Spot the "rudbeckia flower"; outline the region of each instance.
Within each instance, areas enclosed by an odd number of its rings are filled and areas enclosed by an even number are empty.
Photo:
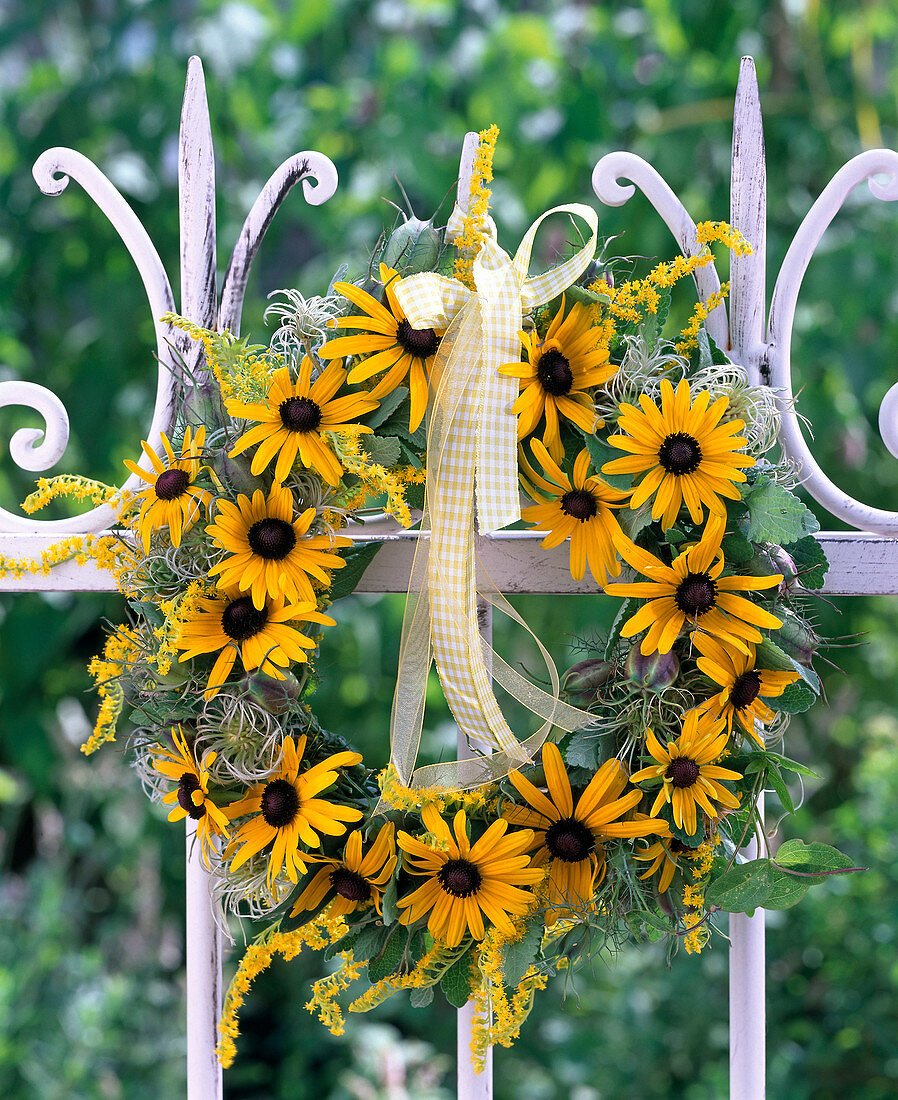
[[[733,483],[747,480],[741,469],[756,465],[754,458],[737,452],[748,444],[738,433],[746,426],[741,419],[719,424],[730,403],[726,396],[719,397],[709,409],[710,393],[702,390],[692,404],[689,383],[683,378],[675,391],[667,379],[661,381],[661,410],[646,394],[639,397],[641,410],[627,403],[621,405],[621,414],[617,423],[623,433],[607,437],[611,445],[631,453],[603,464],[602,472],[610,474],[646,473],[632,492],[630,507],[638,510],[653,494],[652,519],[659,520],[664,531],[673,525],[684,502],[694,523],[704,522],[703,505],[716,514],[725,514],[724,498],[740,500],[740,493]]]
[[[330,579],[325,571],[345,567],[345,559],[327,551],[333,548],[351,546],[351,540],[340,536],[306,535],[317,512],[311,506],[294,519],[294,504],[291,490],[275,483],[266,498],[260,489],[255,490],[252,499],[240,493],[236,504],[219,500],[216,520],[206,528],[207,532],[230,556],[209,569],[209,576],[218,576],[220,585],[251,592],[253,605],[261,611],[267,599],[284,597],[292,601],[314,602],[316,598],[310,576],[327,586]]]
[[[275,371],[264,403],[245,404],[233,399],[225,403],[231,417],[258,422],[255,426],[241,436],[230,453],[232,458],[257,445],[251,464],[252,475],[260,475],[276,456],[275,480],[281,482],[287,477],[298,457],[304,468],[317,471],[331,486],[337,486],[344,470],[324,433],[338,432],[351,426],[352,421],[376,409],[379,403],[365,393],[334,397],[347,378],[347,372],[339,362],[331,362],[313,383],[311,379],[312,363],[310,357],[303,357],[297,382],[293,382],[287,365]],[[373,429],[356,425],[356,430],[369,434]]]
[[[425,414],[428,398],[428,381],[427,374],[444,332],[432,328],[416,329],[411,326],[395,295],[394,286],[399,277],[396,270],[381,263],[379,271],[386,297],[386,305],[355,285],[339,282],[333,288],[364,312],[360,314],[334,319],[333,326],[342,328],[362,330],[363,334],[339,337],[327,342],[318,354],[322,360],[353,356],[367,356],[348,375],[349,382],[354,384],[363,382],[377,374],[387,371],[370,392],[370,397],[380,400],[402,383],[407,377],[410,394],[410,431],[416,430]]]
[[[346,833],[346,824],[358,821],[363,816],[361,810],[342,804],[328,802],[316,796],[335,784],[339,776],[339,769],[361,763],[362,755],[345,751],[330,756],[304,771],[299,771],[308,738],[303,734],[295,741],[291,736],[284,736],[282,761],[278,769],[268,780],[251,788],[243,798],[224,808],[231,821],[247,815],[253,815],[239,827],[231,846],[235,853],[229,867],[234,872],[251,857],[272,844],[268,865],[269,889],[283,869],[292,883],[298,882],[299,875],[306,873],[305,852],[300,852],[300,843],[314,849],[320,842],[320,834],[337,837]]]
[[[623,795],[628,782],[626,770],[620,760],[612,759],[601,766],[575,803],[562,756],[556,745],[547,741],[542,748],[542,760],[549,794],[544,794],[518,771],[511,771],[508,777],[530,808],[505,803],[502,815],[512,823],[533,829],[534,866],[548,866],[549,875],[545,890],[547,906],[544,922],[548,925],[589,905],[596,885],[605,875],[604,839],[643,836],[669,830],[666,821],[643,817],[639,820],[621,820],[642,798],[641,790],[633,789]]]
[[[177,787],[162,798],[163,803],[173,807],[168,815],[168,821],[177,821],[189,817],[197,822],[197,835],[200,840],[203,862],[209,867],[208,850],[214,837],[228,835],[230,826],[227,816],[209,797],[209,769],[218,755],[213,750],[206,750],[201,763],[197,764],[180,725],[170,731],[174,749],[158,745],[151,747],[153,768],[160,774],[177,783]]]
[[[697,633],[694,641],[701,654],[696,661],[698,668],[722,689],[706,706],[713,714],[726,718],[728,732],[732,732],[734,717],[763,749],[764,740],[757,728],[758,724],[765,725],[774,720],[775,714],[764,700],[781,696],[787,686],[799,678],[799,672],[757,668],[755,648],[749,644],[747,653],[732,652],[708,635]]]
[[[265,673],[277,679],[285,679],[280,668],[286,668],[290,662],[306,663],[306,650],[315,648],[316,642],[301,632],[300,625],[305,622],[336,626],[335,620],[319,612],[315,601],[286,605],[282,599],[266,599],[258,609],[248,595],[233,587],[222,589],[212,596],[199,598],[196,612],[183,623],[176,644],[183,651],[178,660],[183,662],[202,654],[219,652],[211,671],[205,693],[206,700],[215,696],[228,677],[239,653],[244,670],[251,671],[261,667]]]
[[[720,547],[726,519],[714,516],[709,519],[701,539],[678,555],[670,566],[626,538],[617,547],[622,558],[649,579],[630,583],[613,583],[605,586],[606,594],[623,597],[633,596],[649,600],[623,626],[621,633],[626,638],[647,630],[640,647],[642,654],[668,653],[682,630],[689,629],[710,634],[723,644],[748,654],[748,644],[763,640],[758,627],[777,629],[783,624],[777,617],[745,598],[735,595],[736,591],[754,591],[773,587],[783,579],[780,574],[765,577],[745,576],[721,576],[725,560]]]
[[[599,342],[599,330],[592,325],[589,310],[579,303],[573,305],[565,319],[563,296],[562,302],[542,342],[536,333],[520,332],[526,361],[503,365],[498,373],[518,378],[521,392],[512,409],[518,416],[518,439],[523,439],[535,431],[541,420],[545,418],[543,441],[552,457],[559,463],[565,455],[559,432],[559,416],[568,419],[590,434],[603,425],[594,410],[588,389],[601,385],[615,374],[617,366],[609,361],[608,347]]]
[[[739,797],[722,785],[721,781],[742,779],[742,774],[715,764],[726,748],[727,738],[724,719],[712,720],[697,707],[685,714],[680,736],[663,747],[650,728],[646,732],[646,748],[656,763],[634,773],[631,777],[633,783],[660,779],[662,784],[651,810],[653,815],[666,803],[671,804],[675,825],[692,836],[698,829],[697,806],[715,820],[720,814],[719,807],[733,809],[739,806]]]
[[[161,439],[167,462],[163,461],[146,442],[142,440],[142,448],[153,468],[153,474],[149,473],[130,460],[124,460],[125,466],[150,486],[134,495],[134,501],[140,501],[141,505],[136,525],[145,553],[149,552],[150,539],[154,530],[167,527],[174,547],[180,546],[183,531],[189,528],[199,516],[203,506],[208,507],[212,498],[210,493],[194,484],[202,462],[202,450],[205,440],[205,426],[201,426],[193,437],[189,426],[185,431],[180,458],[176,457],[168,437],[162,432]]]
[[[635,861],[650,863],[645,871],[638,876],[642,880],[646,880],[660,871],[658,890],[662,893],[667,891],[679,866],[678,858],[688,857],[697,850],[685,844],[675,837],[661,837],[644,848],[638,848],[631,854]]]
[[[291,912],[291,916],[297,916],[304,912],[316,911],[330,891],[337,892],[329,908],[330,917],[343,916],[373,904],[380,914],[383,889],[391,878],[397,862],[395,846],[395,825],[388,821],[380,830],[367,852],[363,853],[361,831],[355,830],[348,836],[342,860],[313,854],[304,857],[305,862],[324,864],[298,898]]]
[[[533,895],[521,886],[531,886],[543,878],[543,870],[531,867],[526,851],[533,834],[527,829],[506,836],[508,821],[494,821],[473,845],[468,841],[466,812],[458,811],[453,822],[454,836],[434,806],[425,806],[422,812],[423,824],[441,846],[433,849],[406,832],[398,832],[398,845],[406,854],[405,867],[411,874],[427,876],[424,884],[396,903],[401,910],[400,923],[410,926],[427,915],[430,934],[451,948],[459,944],[466,932],[479,941],[485,936],[484,917],[501,930],[511,934],[515,928],[509,917],[523,916],[534,903]]]
[[[536,530],[549,532],[540,545],[544,548],[554,548],[570,537],[570,571],[575,580],[583,579],[588,561],[590,571],[598,584],[604,585],[610,576],[617,577],[622,568],[614,544],[623,534],[611,509],[623,507],[628,494],[615,490],[596,475],[589,476],[590,464],[588,450],[582,450],[575,461],[572,478],[568,478],[538,439],[532,439],[531,446],[534,456],[540,463],[545,475],[541,475],[529,465],[521,452],[520,462],[524,473],[522,483],[530,496],[540,503],[521,509],[522,518]]]

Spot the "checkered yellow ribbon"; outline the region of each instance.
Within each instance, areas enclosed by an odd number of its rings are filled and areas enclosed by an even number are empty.
[[[395,294],[414,328],[446,328],[430,374],[435,395],[428,417],[426,502],[405,618],[391,728],[391,760],[402,784],[465,789],[492,780],[531,760],[553,726],[578,730],[590,721],[589,715],[559,701],[558,674],[545,648],[536,640],[547,663],[553,694],[536,689],[497,657],[479,635],[477,617],[478,584],[474,532],[475,483],[479,533],[493,532],[520,518],[517,457],[517,421],[511,410],[519,391],[518,379],[498,374],[501,365],[520,360],[522,316],[557,296],[579,277],[594,256],[598,225],[596,213],[587,206],[571,203],[546,212],[530,228],[512,259],[490,238],[484,240],[473,263],[473,291],[458,281],[427,272],[397,281]],[[490,746],[496,752],[414,770],[422,726],[427,674],[435,658],[449,707],[470,745]],[[579,216],[590,226],[590,239],[572,258],[549,272],[530,278],[528,272],[534,239],[541,222],[555,212]],[[491,661],[495,678],[545,721],[540,730],[522,743],[513,734],[499,708],[485,662]],[[524,625],[507,601],[481,577],[479,594]],[[458,220],[458,210],[449,223],[450,236]]]

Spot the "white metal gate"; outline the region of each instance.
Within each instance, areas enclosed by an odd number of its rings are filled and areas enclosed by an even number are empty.
[[[730,305],[716,308],[707,319],[708,332],[755,381],[781,390],[782,447],[801,467],[804,487],[831,512],[858,530],[850,533],[823,532],[817,536],[831,564],[825,591],[840,595],[898,594],[898,514],[867,506],[844,493],[818,467],[803,436],[792,402],[790,351],[792,323],[802,279],[819,240],[852,189],[865,180],[876,199],[898,200],[898,153],[888,150],[865,151],[841,168],[806,215],[782,264],[767,317],[765,306],[766,177],[760,104],[753,59],[743,58],[735,101],[730,221],[753,246],[751,256],[732,255]],[[246,219],[226,273],[219,304],[215,281],[214,166],[210,125],[201,62],[190,59],[180,134],[181,314],[200,325],[238,330],[248,272],[264,234],[286,194],[301,181],[306,201],[316,206],[333,196],[338,180],[332,163],[319,152],[302,152],[288,159],[272,175]],[[92,197],[118,231],[141,275],[155,323],[160,369],[155,410],[148,438],[153,448],[170,423],[173,386],[169,339],[189,357],[197,354],[157,319],[176,307],[170,284],[155,248],[127,202],[95,166],[75,150],[51,148],[34,164],[34,176],[43,193],[58,196],[73,179]],[[213,919],[206,875],[189,831],[196,824],[187,819],[187,1024],[189,1100],[216,1100],[222,1092],[221,1072],[214,1054],[221,1003],[220,937]],[[764,913],[733,915],[730,920],[730,1100],[760,1100],[765,1094],[765,968]],[[571,579],[565,547],[550,552],[538,548],[541,535],[515,531],[482,539],[479,552],[494,582],[504,593],[595,593],[593,581]],[[592,174],[597,198],[613,207],[627,202],[639,187],[669,228],[683,254],[697,251],[694,222],[668,185],[650,165],[633,154],[618,152],[603,157]],[[10,443],[10,454],[22,470],[46,470],[60,459],[68,439],[68,419],[62,403],[48,390],[31,382],[0,382],[0,405],[23,405],[41,412],[47,428],[17,431]],[[30,521],[0,509],[0,555],[38,559],[43,549],[69,535],[103,531],[113,519],[110,509],[101,506],[72,521]],[[388,544],[369,567],[358,589],[365,592],[406,592],[416,536],[391,524],[369,525],[359,541],[382,539]],[[50,574],[0,578],[0,591],[113,591],[112,578],[93,567],[63,563]],[[469,1057],[470,1010],[459,1010],[458,1091],[462,1100],[485,1100],[492,1095],[491,1062],[480,1077],[474,1074]],[[898,458],[898,382],[887,393],[880,410],[880,433],[890,452]],[[714,266],[696,270],[696,283],[703,302],[720,286]],[[465,199],[476,135],[467,135],[462,157],[460,195]],[[488,606],[484,605],[483,630],[489,631]]]

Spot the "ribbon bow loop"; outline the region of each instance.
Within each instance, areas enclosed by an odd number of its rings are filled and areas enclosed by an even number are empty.
[[[458,280],[427,272],[397,280],[394,293],[413,328],[446,328],[431,371],[434,396],[428,418],[426,505],[421,531],[431,539],[419,538],[404,626],[391,729],[391,760],[401,781],[421,785],[438,777],[446,787],[465,788],[496,778],[532,758],[554,724],[573,731],[590,721],[589,715],[559,701],[558,672],[539,639],[554,695],[533,687],[495,656],[479,635],[476,610],[478,592],[473,532],[475,485],[479,532],[495,532],[520,518],[517,452],[517,419],[512,410],[519,391],[518,379],[498,373],[501,366],[521,359],[519,331],[524,314],[557,296],[580,276],[594,256],[598,229],[597,214],[589,207],[573,203],[546,211],[528,230],[513,258],[500,248],[491,232],[482,241],[472,266],[473,291]],[[496,748],[496,755],[419,769],[412,778],[422,724],[427,670],[435,657],[449,707],[469,742]],[[528,274],[534,240],[540,224],[554,212],[580,216],[591,229],[590,239],[573,257],[550,271],[532,278]],[[513,735],[496,701],[484,659],[485,650],[493,660],[497,679],[546,723],[523,744]],[[498,592],[486,591],[486,598],[522,622]]]

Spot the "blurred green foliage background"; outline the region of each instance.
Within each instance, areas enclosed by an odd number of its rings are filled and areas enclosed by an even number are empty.
[[[29,166],[50,145],[74,146],[101,167],[135,207],[175,282],[177,271],[177,127],[187,56],[198,52],[205,63],[217,158],[220,271],[258,189],[280,160],[303,148],[319,149],[337,162],[341,188],[325,208],[308,208],[296,192],[277,217],[252,275],[243,331],[261,334],[265,294],[282,285],[321,294],[339,262],[359,269],[398,197],[395,172],[423,217],[434,211],[454,180],[462,133],[499,123],[494,204],[502,243],[512,246],[535,215],[557,202],[590,201],[590,171],[602,154],[623,147],[656,165],[697,219],[727,217],[732,100],[741,54],[756,57],[764,107],[770,193],[769,269],[775,273],[802,215],[843,161],[867,147],[895,147],[898,116],[898,10],[893,0],[665,0],[523,3],[501,0],[0,0],[0,377],[38,380],[63,397],[73,424],[72,442],[60,468],[114,481],[148,425],[155,383],[151,320],[130,259],[102,215],[74,184],[57,200],[39,196]],[[115,596],[31,595],[0,601],[0,1095],[15,1098],[168,1098],[183,1094],[183,833],[147,804],[116,745],[88,761],[77,752],[96,711],[83,666],[102,644],[101,620],[122,614]],[[896,605],[893,598],[871,597],[818,604],[821,629],[846,641],[823,666],[829,704],[793,722],[789,750],[821,773],[785,834],[834,843],[871,870],[818,887],[796,909],[769,918],[769,1094],[792,1098],[880,1100],[898,1093],[898,962],[898,750]],[[709,1099],[727,1094],[726,944],[720,940],[699,959],[679,957],[670,971],[653,947],[597,964],[560,1005],[561,988],[543,994],[515,1051],[497,1053],[496,1100],[603,1100],[627,1097]],[[814,424],[822,466],[848,491],[881,507],[898,508],[898,477],[874,427],[879,400],[894,381],[898,331],[895,211],[859,188],[824,240],[805,279],[792,349],[803,411]],[[449,1097],[454,1089],[452,1013],[387,1005],[334,1040],[303,1011],[313,965],[301,959],[261,978],[244,1014],[245,1039],[225,1089],[230,1100]],[[359,597],[337,606],[340,627],[327,637],[319,714],[374,760],[384,758],[402,597]],[[606,626],[609,600],[527,597],[518,606],[565,665],[565,641]],[[602,230],[621,254],[671,255],[668,233],[641,197],[619,210],[601,210]],[[0,505],[12,510],[32,485],[5,454],[11,431],[34,422],[24,410],[0,410]],[[531,656],[498,627],[498,647],[513,660]],[[432,748],[447,734],[439,719],[429,727]],[[545,233],[544,261],[560,243]]]

